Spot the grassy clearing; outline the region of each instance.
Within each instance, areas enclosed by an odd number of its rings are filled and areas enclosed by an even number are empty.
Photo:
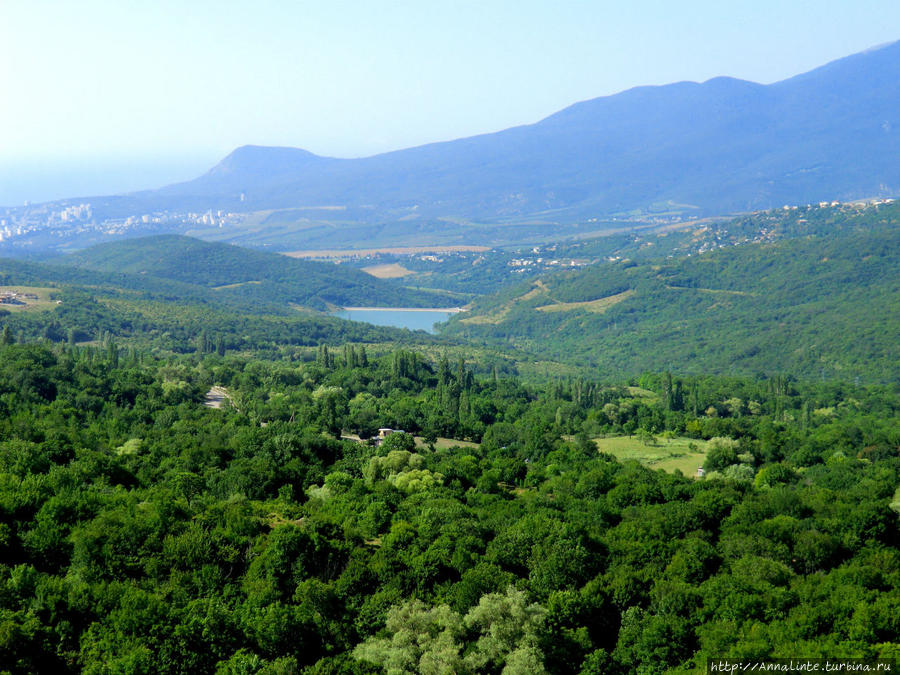
[[[737,296],[747,296],[752,297],[757,294],[751,292],[721,289],[716,289],[700,288],[666,285],[666,288],[670,290],[687,290],[710,294],[732,295]]]
[[[520,377],[524,381],[543,381],[547,378],[564,377],[577,377],[583,374],[583,368],[574,365],[566,364],[554,361],[516,361],[516,367]]]
[[[530,300],[539,295],[549,293],[549,289],[542,280],[536,280],[532,289],[513,302],[524,301]]]
[[[620,436],[594,439],[599,451],[614,455],[620,460],[633,459],[652,469],[661,469],[672,473],[677,469],[687,476],[696,476],[697,468],[701,466],[705,460],[708,442],[687,437],[665,438],[657,438],[654,445],[648,445],[636,437],[630,436]]]
[[[508,314],[511,308],[507,306],[498,312],[491,314],[477,315],[461,319],[462,323],[473,325],[498,324],[501,323]]]
[[[455,447],[470,448],[478,448],[479,444],[473,442],[440,437],[438,437],[434,445],[436,450],[441,450]],[[422,448],[429,446],[422,436],[415,436],[416,448]]]
[[[589,301],[577,302],[566,302],[556,301],[550,294],[550,289],[539,279],[530,290],[524,294],[507,302],[491,314],[477,315],[463,319],[463,323],[474,324],[498,324],[503,321],[515,305],[532,300],[544,295],[552,303],[534,308],[535,310],[546,313],[566,312],[580,309],[593,313],[603,313],[611,307],[625,300],[634,295],[635,291],[629,290],[610,296]]]
[[[542,294],[546,294],[549,290],[541,280],[534,281],[534,287],[524,294],[511,300],[503,305],[494,313],[473,316],[462,320],[463,323],[472,324],[498,324],[502,322],[516,304],[521,302],[528,301]]]
[[[560,302],[535,308],[537,311],[546,312],[560,312],[571,311],[580,309],[595,313],[603,313],[611,307],[621,302],[634,295],[635,291],[628,290],[621,293],[606,297],[590,301],[576,302]]]
[[[241,282],[212,287],[212,290],[220,290],[237,288],[242,286],[249,285],[258,285],[262,282],[258,280],[250,280],[252,281]]]
[[[634,386],[627,386],[626,389],[629,395],[636,398],[642,398],[654,400],[659,398],[659,395],[652,391],[638,387]]]
[[[376,278],[383,279],[387,279],[402,278],[414,273],[397,262],[391,264],[385,264],[363,267],[362,270],[367,273]]]
[[[16,304],[0,303],[0,308],[12,312],[35,310],[44,310],[52,308],[57,304],[55,300],[51,298],[52,294],[58,292],[58,289],[49,287],[19,286],[0,286],[0,296],[14,298]]]

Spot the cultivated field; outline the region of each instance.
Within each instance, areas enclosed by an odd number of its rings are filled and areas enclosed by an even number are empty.
[[[434,445],[435,449],[438,450],[447,449],[455,447],[470,448],[478,448],[479,444],[474,442],[438,437]],[[429,446],[422,436],[415,436],[416,448],[422,448]]]
[[[12,302],[0,302],[0,308],[12,312],[45,309],[49,309],[57,304],[55,300],[51,299],[52,294],[58,292],[58,289],[47,287],[17,286],[0,286],[0,298],[11,298]]]
[[[708,442],[702,440],[680,437],[669,439],[658,437],[651,445],[634,436],[620,436],[594,439],[599,451],[614,455],[620,460],[633,459],[652,469],[661,469],[667,471],[681,470],[683,474],[696,477],[697,469],[704,463]]]
[[[490,250],[487,246],[451,245],[445,246],[429,246],[393,247],[366,249],[303,250],[283,252],[283,255],[296,258],[345,258],[362,257],[381,254],[406,255],[440,253],[463,252],[482,252]]]

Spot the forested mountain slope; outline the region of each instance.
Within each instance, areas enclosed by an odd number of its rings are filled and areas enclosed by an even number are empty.
[[[347,341],[408,343],[413,342],[434,343],[433,337],[408,331],[347,321],[289,304],[297,299],[296,284],[253,284],[223,289],[168,279],[147,274],[92,270],[66,265],[0,259],[0,287],[5,290],[39,287],[48,300],[34,305],[0,305],[0,325],[8,327],[15,339],[27,341],[42,337],[54,342],[75,343],[111,339],[133,347],[179,352],[239,350],[268,351],[290,346],[314,346],[324,342]],[[403,289],[387,288],[386,299],[406,298]],[[198,281],[213,272],[200,268],[194,277]],[[300,296],[323,307],[326,303],[315,296]],[[190,268],[189,257],[181,261]],[[116,265],[110,262],[107,268],[115,269]]]
[[[58,263],[105,272],[121,272],[177,281],[216,290],[222,296],[240,298],[248,302],[292,304],[322,309],[328,305],[347,306],[369,306],[420,307],[451,306],[454,302],[449,296],[406,289],[373,277],[357,269],[326,263],[296,259],[276,254],[176,235],[161,235],[98,245],[58,259]]]
[[[590,368],[601,377],[669,368],[678,372],[757,373],[789,372],[806,376],[896,383],[900,353],[896,337],[900,332],[900,230],[896,203],[810,224],[800,211],[783,216],[794,238],[768,243],[747,243],[688,257],[636,261],[620,260],[555,274],[476,302],[473,312],[454,318],[444,332],[497,345],[508,344]]]

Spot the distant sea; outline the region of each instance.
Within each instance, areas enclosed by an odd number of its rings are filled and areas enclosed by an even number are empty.
[[[18,161],[0,158],[0,207],[22,206],[26,202],[37,203],[61,199],[70,199],[93,195],[107,195],[148,189],[191,179],[204,173],[215,160],[215,156],[175,156],[168,158],[131,156],[99,158],[82,157],[22,160]]]

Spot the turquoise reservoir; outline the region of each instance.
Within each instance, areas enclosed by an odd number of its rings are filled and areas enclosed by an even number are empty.
[[[368,323],[381,326],[387,326],[417,330],[423,330],[430,333],[435,333],[434,324],[446,321],[450,315],[460,311],[456,309],[423,309],[401,308],[366,308],[352,307],[336,311],[333,315],[343,319]]]

